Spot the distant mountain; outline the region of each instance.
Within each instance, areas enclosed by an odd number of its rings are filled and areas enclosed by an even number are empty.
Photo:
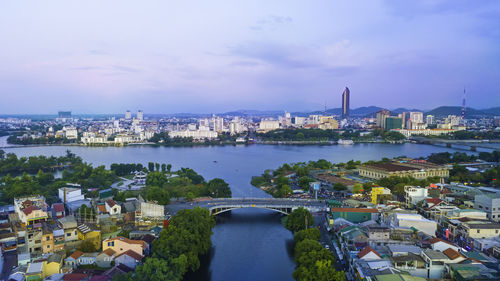
[[[495,107],[491,108],[482,110],[483,112],[491,115],[500,116],[500,107]]]
[[[450,115],[457,115],[457,116],[461,115],[462,109],[462,107],[458,106],[441,106],[425,113],[427,115],[433,115],[438,117],[442,117]],[[491,115],[491,114],[481,110],[477,110],[472,108],[467,107],[469,108],[466,108],[466,115],[469,116],[478,116]]]
[[[270,111],[250,110],[235,110],[237,111],[233,111],[220,114],[220,115],[227,116],[245,116],[243,115],[250,116],[269,116],[284,115],[284,111],[270,110]]]

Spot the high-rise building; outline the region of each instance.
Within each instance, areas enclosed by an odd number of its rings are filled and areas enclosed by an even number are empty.
[[[72,118],[72,116],[71,111],[59,111],[58,114],[58,118]]]
[[[342,118],[349,117],[350,105],[350,90],[346,87],[342,95]]]
[[[138,110],[137,113],[137,119],[141,121],[143,120],[143,111],[142,110]]]
[[[413,124],[414,123],[421,123],[425,122],[423,120],[423,112],[410,112],[410,118]]]
[[[377,112],[376,117],[376,123],[377,127],[381,128],[385,128],[385,124],[386,118],[390,116],[390,112],[387,110],[384,109]]]
[[[427,115],[426,117],[426,121],[427,125],[433,125],[435,123],[435,119],[433,115]]]
[[[125,114],[125,119],[129,120],[132,119],[132,115],[130,111],[131,110],[127,110]]]
[[[403,118],[395,117],[386,117],[385,120],[385,124],[384,129],[387,130],[398,129],[402,129],[403,124],[402,119]]]

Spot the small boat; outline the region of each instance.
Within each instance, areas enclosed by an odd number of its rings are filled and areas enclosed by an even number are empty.
[[[339,139],[338,142],[338,144],[345,145],[351,145],[355,143],[351,140],[349,140]]]
[[[217,163],[217,161],[215,160],[212,161],[215,163]]]

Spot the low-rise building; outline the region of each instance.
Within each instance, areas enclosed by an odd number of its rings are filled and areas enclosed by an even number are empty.
[[[400,163],[392,162],[390,163],[381,163],[366,165],[362,165],[358,167],[358,171],[360,176],[367,178],[376,180],[382,178],[393,176],[404,177],[412,177],[418,179],[425,179],[429,177],[449,177],[449,168],[442,166],[429,163]]]
[[[486,194],[476,195],[474,199],[474,208],[478,210],[483,211],[487,213],[487,218],[498,222],[500,221],[500,195],[496,194]]]
[[[104,251],[108,249],[111,249],[115,251],[117,255],[118,255],[129,250],[132,250],[140,255],[144,255],[144,251],[145,251],[147,247],[146,242],[139,240],[133,240],[123,237],[116,237],[114,238],[110,238],[102,241],[102,250]]]

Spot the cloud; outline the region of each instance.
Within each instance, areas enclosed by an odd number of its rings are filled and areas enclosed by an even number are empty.
[[[280,26],[288,24],[291,24],[293,21],[292,17],[288,16],[269,15],[267,16],[262,18],[258,20],[257,20],[255,24],[249,27],[252,30],[257,31],[261,31],[267,29],[273,30]]]

